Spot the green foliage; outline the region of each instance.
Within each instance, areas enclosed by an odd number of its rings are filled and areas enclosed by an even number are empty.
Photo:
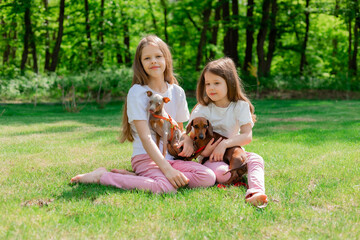
[[[25,75],[12,73],[12,78],[4,77],[0,78],[0,98],[7,99],[30,99],[36,94],[39,99],[49,99],[58,100],[61,95],[61,91],[69,92],[72,87],[74,87],[76,92],[77,97],[85,98],[90,94],[95,100],[98,93],[111,92],[111,96],[116,97],[126,96],[128,90],[131,86],[132,78],[132,69],[124,67],[116,68],[111,68],[103,69],[70,75],[42,74],[37,75],[31,72],[27,71]]]
[[[127,69],[124,77],[113,69],[125,69],[131,66],[138,42],[146,34],[156,34],[167,42],[173,54],[174,68],[181,84],[187,90],[195,90],[198,74],[195,67],[201,31],[204,26],[203,12],[205,8],[211,8],[210,20],[207,24],[206,42],[202,50],[201,68],[210,60],[211,53],[215,53],[214,59],[223,57],[223,42],[227,26],[232,23],[239,27],[238,55],[240,60],[239,69],[245,57],[247,19],[246,15],[247,1],[239,1],[239,16],[230,16],[238,21],[227,22],[222,19],[215,21],[215,10],[221,2],[216,0],[197,1],[193,0],[174,1],[136,0],[131,1],[123,0],[104,1],[103,17],[101,14],[101,1],[89,1],[89,13],[90,39],[87,38],[84,1],[80,0],[66,1],[64,30],[56,73],[50,80],[44,71],[46,50],[52,53],[58,32],[59,0],[48,1],[48,8],[44,6],[44,1],[36,0],[32,1],[0,1],[0,34],[3,39],[0,43],[0,85],[2,98],[14,98],[21,95],[24,99],[31,98],[38,85],[39,94],[47,93],[57,97],[58,82],[68,88],[76,84],[78,93],[83,96],[90,92],[94,97],[102,82],[104,91],[110,91],[113,96],[123,96],[129,81],[117,82],[117,77],[131,79]],[[310,8],[306,9],[304,0],[297,1],[284,0],[278,1],[278,11],[276,19],[277,36],[275,52],[271,65],[271,76],[261,80],[261,87],[265,89],[284,89],[333,88],[339,90],[347,90],[358,91],[360,87],[359,77],[353,76],[349,71],[349,33],[348,24],[351,19],[353,27],[356,15],[355,1],[310,1]],[[33,67],[31,49],[26,64],[25,76],[20,76],[19,68],[24,47],[24,13],[26,4],[30,4],[32,27],[36,44],[40,77],[34,77],[28,73]],[[257,36],[262,16],[262,1],[255,1],[253,21],[254,39],[252,65],[257,66]],[[305,11],[310,12],[310,24],[309,37],[305,53],[306,59],[303,76],[299,71],[303,40],[305,35]],[[243,73],[242,77],[250,88],[255,90],[254,79]],[[215,45],[211,42],[215,25],[218,29]],[[26,84],[26,78],[34,82]],[[129,52],[130,60],[126,57]],[[129,40],[129,49],[126,45]],[[353,41],[355,35],[352,31]],[[265,46],[269,43],[266,39]]]

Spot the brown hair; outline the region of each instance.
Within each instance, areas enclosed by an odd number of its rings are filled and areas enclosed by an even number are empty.
[[[237,73],[235,64],[231,58],[225,57],[220,59],[209,62],[204,68],[199,79],[197,86],[196,94],[198,103],[206,106],[212,101],[207,95],[205,89],[205,73],[210,72],[222,78],[226,81],[227,87],[228,92],[227,93],[228,99],[233,102],[240,100],[246,101],[249,105],[252,118],[254,124],[256,120],[256,116],[254,113],[254,107],[246,95],[243,87],[242,82]]]
[[[163,54],[165,61],[166,67],[164,73],[164,80],[170,84],[179,84],[175,77],[173,71],[172,57],[168,45],[162,40],[158,37],[154,35],[150,35],[143,38],[139,43],[137,47],[133,64],[133,80],[131,86],[135,84],[144,85],[149,85],[149,78],[143,67],[141,61],[142,49],[148,45],[153,45],[158,47]],[[131,142],[134,141],[130,125],[128,121],[127,110],[127,99],[125,101],[123,109],[122,132],[120,142],[123,142],[127,140]]]

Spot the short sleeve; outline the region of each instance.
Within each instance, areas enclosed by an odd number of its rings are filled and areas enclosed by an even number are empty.
[[[130,123],[134,121],[135,120],[148,120],[148,116],[146,108],[148,102],[148,98],[146,94],[146,89],[139,85],[133,85],[130,89],[127,96],[127,108],[128,122]]]
[[[252,128],[254,125],[251,114],[249,105],[247,102],[243,101],[238,101],[236,104],[235,111],[237,118],[238,121],[240,126],[250,123]]]
[[[195,108],[192,111],[190,115],[190,117],[189,122],[190,122],[194,119],[198,117],[202,117],[207,118],[209,117],[209,111],[208,107],[204,106],[200,104],[197,104]]]
[[[179,87],[179,100],[177,104],[177,110],[176,119],[174,119],[178,122],[185,122],[189,120],[190,115],[187,102],[185,93],[183,89]]]

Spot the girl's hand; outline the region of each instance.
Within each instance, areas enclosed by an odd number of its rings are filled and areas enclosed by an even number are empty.
[[[183,135],[183,139],[184,140],[180,141],[178,148],[184,147],[183,148],[183,150],[178,155],[182,157],[187,157],[191,156],[194,152],[193,140],[187,135]]]
[[[168,171],[166,171],[165,175],[166,177],[173,186],[173,187],[177,189],[177,188],[182,187],[188,184],[189,183],[189,179],[181,172],[171,167]]]
[[[212,138],[206,146],[204,150],[202,151],[201,156],[205,157],[209,157],[212,153],[214,150],[222,140],[221,136],[214,144],[214,138]]]
[[[247,158],[247,155],[245,151],[241,151],[240,155],[240,159],[244,162],[246,162]]]
[[[224,154],[227,148],[226,142],[225,141],[221,141],[218,145],[214,150],[210,156],[210,159],[209,157],[210,162],[213,162],[222,161],[223,159]]]

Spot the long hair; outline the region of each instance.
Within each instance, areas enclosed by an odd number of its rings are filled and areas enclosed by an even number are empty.
[[[165,59],[165,65],[166,67],[164,73],[164,80],[170,84],[178,84],[178,82],[174,75],[173,70],[173,66],[171,53],[167,44],[162,40],[158,37],[154,35],[150,35],[143,38],[139,43],[137,47],[133,64],[133,78],[131,86],[135,84],[144,85],[149,85],[149,78],[142,65],[141,60],[142,52],[144,47],[148,45],[153,45],[159,47]],[[125,101],[123,109],[122,132],[120,142],[123,142],[127,140],[131,142],[134,140],[130,125],[128,121],[127,110],[127,99]]]
[[[246,101],[249,105],[251,114],[252,115],[252,119],[255,124],[256,120],[256,115],[254,114],[255,110],[254,107],[246,95],[243,86],[242,82],[237,73],[235,64],[231,58],[225,57],[226,58],[221,58],[217,60],[209,62],[204,68],[198,81],[196,95],[198,103],[206,106],[213,101],[207,96],[205,86],[205,73],[210,72],[222,78],[226,81],[227,87],[227,96],[230,101],[233,102],[240,100]]]

